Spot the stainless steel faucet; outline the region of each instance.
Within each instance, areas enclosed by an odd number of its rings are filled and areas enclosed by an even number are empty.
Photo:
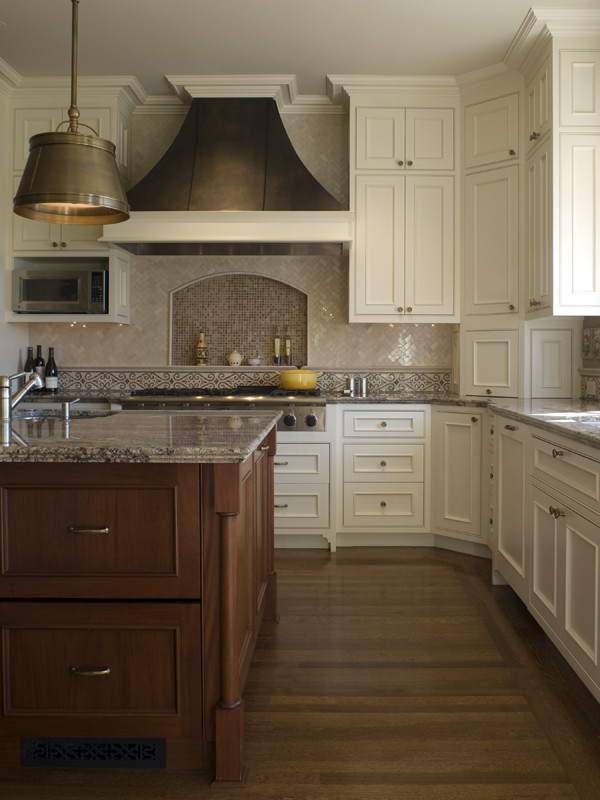
[[[31,389],[35,387],[43,389],[44,383],[40,375],[36,373],[21,372],[10,376],[0,376],[0,422],[10,422],[12,415],[12,411]],[[29,376],[21,388],[11,395],[11,383],[20,378]]]

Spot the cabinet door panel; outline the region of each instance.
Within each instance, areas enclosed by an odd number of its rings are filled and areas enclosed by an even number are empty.
[[[425,429],[426,421],[425,412],[421,410],[389,411],[383,409],[379,411],[343,411],[343,436],[348,437],[362,436],[391,438],[396,437],[412,437],[421,438],[425,436]]]
[[[600,303],[600,227],[600,144],[596,135],[562,134],[560,138],[560,162],[561,166],[560,185],[560,263],[555,280],[554,313],[560,315],[597,314]]]
[[[527,137],[528,149],[533,148],[550,129],[552,120],[552,90],[551,59],[547,58],[539,69],[527,88],[526,102],[527,106]]]
[[[344,526],[357,526],[392,527],[396,528],[422,526],[424,517],[424,495],[422,483],[405,483],[395,487],[390,485],[383,488],[374,484],[354,483],[345,483],[344,488]]]
[[[454,161],[454,139],[453,135],[454,119],[454,109],[434,109],[420,108],[420,109],[406,109],[406,161],[408,169],[452,170]]]
[[[505,313],[518,310],[519,282],[519,211],[518,166],[510,166],[505,168],[467,176],[465,180],[465,244],[466,312],[472,314]]]
[[[329,524],[329,484],[307,484],[278,484],[275,489],[275,527],[276,531],[281,528],[326,528]]]
[[[405,291],[406,311],[415,315],[452,315],[454,310],[454,229],[453,198],[454,184],[453,177],[411,176],[406,178],[406,258]]]
[[[549,512],[549,508],[557,501],[533,485],[532,490],[532,538],[531,547],[532,567],[530,603],[539,618],[551,632],[558,634],[562,623],[562,616],[559,604],[559,598],[562,593],[560,571],[560,565],[563,561],[564,555],[561,549],[560,528],[562,523]]]
[[[277,455],[274,462],[275,477],[277,484],[295,482],[329,482],[329,443],[315,443],[313,444],[277,444]]]
[[[376,482],[385,481],[409,481],[416,482],[424,480],[424,445],[415,444],[407,445],[383,445],[379,442],[371,445],[344,445],[344,480],[349,481],[356,480]]]
[[[553,215],[552,192],[552,140],[548,137],[527,162],[527,277],[527,313],[552,308],[552,280],[553,258],[552,225]]]
[[[404,306],[404,178],[391,176],[358,176],[357,181],[357,192],[356,199],[357,209],[355,255],[355,309],[357,314],[390,314],[398,318],[398,308]]]
[[[566,126],[600,126],[600,54],[599,50],[591,51],[579,51],[561,50],[559,60],[560,90],[560,124]]]
[[[518,157],[519,146],[519,98],[517,93],[465,107],[465,167],[470,168]]]
[[[397,162],[404,162],[405,140],[405,109],[381,108],[358,108],[356,122],[356,169],[397,169],[402,165]]]
[[[565,629],[567,647],[580,662],[594,673],[599,664],[600,611],[599,607],[600,591],[600,536],[597,527],[583,518],[567,510],[565,536]]]
[[[495,561],[495,566],[525,602],[529,600],[529,554],[527,545],[528,537],[526,486],[528,481],[527,436],[521,428],[513,423],[503,423],[499,422],[497,428],[495,473],[498,493],[497,510],[497,551]]]
[[[465,336],[465,393],[472,395],[491,395],[511,397],[518,397],[518,386],[519,330],[499,330],[497,331],[466,331]]]

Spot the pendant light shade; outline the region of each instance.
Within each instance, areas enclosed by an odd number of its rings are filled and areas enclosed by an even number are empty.
[[[30,153],[13,204],[15,214],[31,219],[62,224],[85,225],[103,225],[120,222],[129,218],[129,206],[121,181],[115,159],[116,148],[113,143],[96,135],[79,133],[79,112],[76,101],[77,13],[79,0],[71,0],[73,9],[72,46],[71,104],[69,111],[69,126],[67,130],[36,134],[30,138]]]

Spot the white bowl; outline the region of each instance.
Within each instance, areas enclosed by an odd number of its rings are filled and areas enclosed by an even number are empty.
[[[252,366],[256,366],[260,365],[262,359],[258,358],[248,358],[248,364]]]

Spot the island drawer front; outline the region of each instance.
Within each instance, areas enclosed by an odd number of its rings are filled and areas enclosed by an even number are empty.
[[[600,462],[572,450],[562,444],[547,441],[534,436],[532,440],[532,450],[531,473],[540,480],[564,493],[600,514]]]
[[[192,711],[201,707],[201,611],[199,603],[12,603],[0,603],[0,621],[2,629],[3,729],[6,733],[23,728],[31,735],[91,735],[201,736],[201,715]]]
[[[344,445],[344,481],[386,481],[419,482],[424,480],[424,445],[420,444],[394,445],[384,445],[378,442],[373,444]]]
[[[343,412],[343,436],[348,437],[401,437],[424,438],[426,429],[426,412],[422,410],[390,411],[382,407],[382,411],[366,410],[349,410]]]
[[[275,530],[282,528],[326,528],[329,524],[329,484],[312,484],[297,484],[275,485]]]
[[[402,528],[407,527],[422,526],[424,519],[424,492],[422,483],[404,483],[400,485],[391,484],[384,488],[362,483],[345,483],[344,488],[344,526],[364,526]]]
[[[274,460],[274,471],[276,483],[291,482],[329,482],[330,469],[329,464],[330,447],[329,443],[315,443],[301,444],[278,444],[276,456]]]
[[[38,476],[35,470],[19,475],[18,464],[13,464],[9,475],[3,470],[0,485],[0,500],[3,510],[0,522],[3,554],[0,576],[0,597],[139,597],[158,598],[175,597],[200,598],[200,574],[199,472],[197,465],[88,465],[78,474],[74,464],[32,465],[47,467]]]

